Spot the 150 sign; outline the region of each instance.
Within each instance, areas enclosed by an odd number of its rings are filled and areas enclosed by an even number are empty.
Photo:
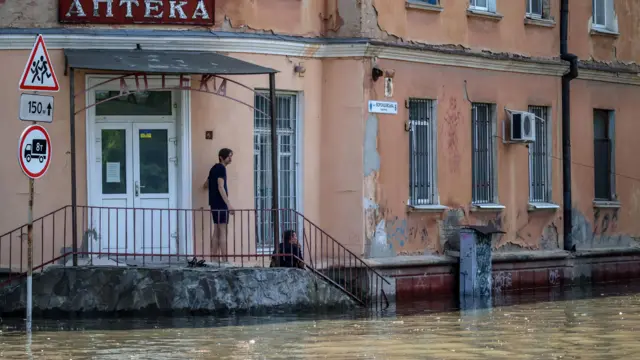
[[[214,0],[59,0],[59,23],[86,23],[107,24],[170,24],[193,25],[214,25]]]
[[[51,96],[28,94],[21,94],[19,118],[24,121],[29,121],[46,122],[51,123],[53,119],[53,110],[54,98]]]

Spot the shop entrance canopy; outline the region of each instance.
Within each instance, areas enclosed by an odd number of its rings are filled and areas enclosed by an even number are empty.
[[[272,184],[278,184],[276,120],[276,109],[275,76],[277,70],[257,65],[228,56],[212,52],[196,51],[151,51],[138,48],[129,50],[75,49],[65,49],[65,74],[69,74],[70,86],[70,129],[72,226],[77,229],[77,184],[75,118],[77,114],[97,104],[90,104],[76,111],[75,104],[76,97],[91,90],[91,87],[76,94],[74,70],[97,71],[108,71],[122,76],[104,82],[121,80],[127,77],[143,77],[147,75],[167,75],[180,76],[201,75],[204,82],[212,78],[218,78],[256,92],[255,90],[223,76],[244,75],[269,75],[269,114],[265,114],[271,120],[271,148]],[[198,88],[190,86],[184,88],[181,80],[177,90],[205,92],[234,100],[255,110],[254,106],[228,96],[219,89],[210,90],[207,86]],[[77,232],[73,230],[73,264],[77,265]],[[278,209],[278,186],[273,186],[272,209]],[[274,225],[274,246],[278,247],[279,237],[279,227]],[[129,92],[162,90],[137,86]],[[274,211],[274,224],[279,224],[278,211]]]

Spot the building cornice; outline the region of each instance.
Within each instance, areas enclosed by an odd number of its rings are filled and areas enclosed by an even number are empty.
[[[307,58],[356,58],[371,57],[435,65],[450,66],[506,72],[559,77],[568,70],[568,65],[560,61],[548,60],[501,58],[471,53],[460,53],[420,47],[415,45],[407,46],[370,41],[366,39],[314,39],[286,36],[248,36],[227,34],[217,37],[215,33],[194,34],[188,31],[179,32],[179,36],[155,35],[152,31],[142,35],[132,31],[117,35],[103,34],[96,30],[89,33],[77,33],[62,29],[57,33],[48,29],[43,32],[49,49],[130,49],[139,44],[142,48],[152,50],[170,50],[199,51],[204,49],[225,53],[247,53]],[[581,68],[578,79],[640,86],[640,75],[633,73],[587,69]],[[34,35],[39,29],[33,29],[33,33],[10,33],[0,30],[0,50],[28,50],[33,46]]]

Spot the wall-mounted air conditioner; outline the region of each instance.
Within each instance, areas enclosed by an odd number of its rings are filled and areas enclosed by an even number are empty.
[[[535,126],[536,118],[535,114],[529,112],[519,111],[513,111],[509,113],[510,123],[510,133],[511,135],[510,140],[514,142],[535,142]]]

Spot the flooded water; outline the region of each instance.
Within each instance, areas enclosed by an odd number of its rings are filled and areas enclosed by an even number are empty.
[[[356,313],[338,316],[322,315],[292,315],[278,314],[222,318],[181,318],[142,320],[125,319],[70,321],[40,321],[36,323],[31,340],[26,337],[21,323],[2,322],[0,337],[0,358],[16,359],[308,359],[624,359],[640,358],[640,286],[620,286],[591,289],[587,291],[556,294],[560,300],[551,302],[549,293],[524,294],[517,297],[495,299],[499,305],[516,300],[519,304],[496,306],[487,309],[434,311],[443,307],[436,302],[418,303],[391,309],[379,315]]]

